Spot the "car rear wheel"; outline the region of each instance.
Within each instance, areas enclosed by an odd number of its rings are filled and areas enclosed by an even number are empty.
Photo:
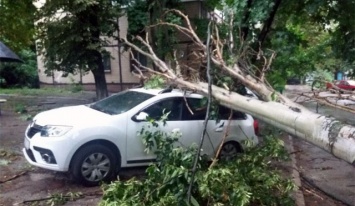
[[[237,142],[226,142],[221,149],[219,156],[220,159],[223,160],[231,160],[237,157],[242,151],[242,150],[240,146]]]
[[[111,149],[105,146],[101,145],[89,145],[82,148],[77,152],[73,158],[71,170],[74,180],[86,186],[94,186],[98,185],[102,182],[106,182],[110,180],[115,173],[117,164],[117,159]]]

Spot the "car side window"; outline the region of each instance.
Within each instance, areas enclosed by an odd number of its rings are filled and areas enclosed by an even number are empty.
[[[196,120],[204,120],[206,115],[207,107],[206,101],[203,101],[203,99],[191,98],[186,98],[186,101],[183,100],[183,120],[187,121]],[[219,106],[218,109],[218,118],[216,119],[223,120],[228,120],[230,115],[230,113],[232,110],[228,108],[223,106]],[[246,117],[245,113],[238,111],[234,110],[232,116],[232,120],[237,120],[246,119]]]
[[[218,111],[219,115],[219,119],[224,120],[228,120],[230,116],[231,111],[233,111],[232,117],[231,119],[233,120],[237,120],[246,119],[246,117],[245,113],[238,111],[232,110],[229,108],[223,106],[219,106],[219,110]]]
[[[165,113],[165,114],[169,112],[170,112],[168,116],[167,121],[177,121],[181,120],[182,104],[182,102],[180,98],[171,98],[169,99],[162,100],[158,102],[157,102],[142,111],[146,113],[150,116],[149,117],[154,119],[157,120]]]
[[[205,118],[207,106],[205,101],[202,100],[204,99],[192,98],[184,98],[186,99],[182,99],[183,103],[183,120],[189,121],[194,120],[204,120]]]

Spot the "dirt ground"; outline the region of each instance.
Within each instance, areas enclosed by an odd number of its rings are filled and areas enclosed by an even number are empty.
[[[85,104],[93,101],[95,94],[88,92],[76,97],[32,97],[10,96],[0,96],[0,98],[4,98],[8,101],[1,106],[0,127],[0,206],[17,205],[50,205],[52,200],[47,197],[56,196],[58,200],[63,200],[63,194],[65,198],[71,195],[80,194],[80,197],[75,201],[68,201],[63,205],[98,205],[102,194],[101,187],[84,187],[73,182],[70,178],[68,174],[50,171],[34,167],[28,164],[22,154],[24,133],[29,121],[27,120],[31,115],[47,109],[70,105]],[[320,205],[329,206],[344,205],[318,190],[306,181],[301,178],[302,184],[301,190],[303,193],[306,206],[311,206]],[[121,172],[124,178],[143,174],[144,168],[135,168]]]

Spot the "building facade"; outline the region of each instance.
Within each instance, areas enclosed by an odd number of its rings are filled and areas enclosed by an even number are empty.
[[[109,92],[115,92],[136,86],[140,84],[140,79],[136,76],[132,74],[132,69],[130,52],[126,51],[123,47],[119,48],[118,43],[119,42],[111,40],[111,46],[106,47],[106,49],[111,55],[104,56],[105,76]],[[54,71],[50,76],[45,73],[46,69],[43,62],[43,56],[37,56],[39,79],[41,87],[66,86],[81,83],[86,90],[95,90],[95,84],[93,74],[90,72],[80,72],[74,75],[70,74],[64,76],[62,71]],[[182,1],[184,13],[188,15],[191,18],[206,18],[207,14],[203,6],[202,1],[192,1]],[[188,54],[192,52],[191,48],[193,48],[192,41],[190,41],[183,36],[178,35],[180,42],[177,46],[181,52],[183,61],[187,62],[191,61]],[[129,24],[126,15],[119,18],[120,37],[124,37],[127,35],[127,31]],[[143,59],[142,60],[145,64],[147,60]],[[199,65],[193,65],[194,68]]]

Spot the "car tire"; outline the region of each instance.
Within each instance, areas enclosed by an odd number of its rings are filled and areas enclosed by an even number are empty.
[[[240,143],[234,142],[226,142],[222,147],[219,155],[219,159],[225,161],[231,160],[237,157],[238,155],[238,154],[242,153],[242,150],[239,144]]]
[[[117,159],[111,149],[105,146],[101,145],[87,145],[78,151],[73,158],[71,166],[71,173],[75,181],[86,186],[96,186],[103,182],[106,182],[112,179],[112,177],[116,172],[117,163]]]

